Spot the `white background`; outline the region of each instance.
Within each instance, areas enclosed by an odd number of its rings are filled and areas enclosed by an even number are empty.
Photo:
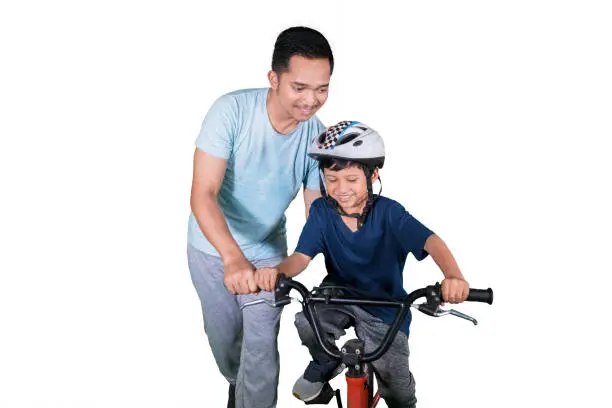
[[[109,1],[3,2],[0,8],[0,407],[225,407],[227,386],[215,365],[203,332],[199,302],[188,275],[185,250],[194,141],[207,109],[219,95],[236,89],[265,86],[275,38],[285,27],[303,23],[323,31],[333,47],[337,63],[328,101],[318,116],[327,124],[349,119],[368,123],[384,136],[389,156],[382,172],[384,194],[399,201],[447,242],[472,286],[495,288],[495,305],[469,304],[456,307],[480,319],[479,327],[450,317],[435,319],[416,314],[412,328],[411,363],[417,382],[419,407],[606,406],[610,359],[609,317],[606,310],[612,271],[609,261],[611,219],[609,139],[612,135],[612,12],[606,1],[462,1],[392,2],[328,1],[289,2]],[[309,359],[292,324],[298,304],[285,309],[279,342],[282,364],[278,407],[302,407],[289,391]],[[441,274],[430,259],[418,264],[411,256],[404,272],[408,291],[441,279]],[[289,245],[294,247],[304,219],[301,198],[288,209]],[[300,279],[310,286],[324,275],[320,258]]]

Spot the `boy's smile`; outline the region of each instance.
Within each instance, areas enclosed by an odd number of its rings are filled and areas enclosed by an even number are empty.
[[[364,172],[359,166],[348,166],[341,170],[324,169],[324,173],[326,188],[329,195],[337,201],[344,212],[348,214],[361,213],[366,203],[368,196],[366,177]],[[372,182],[377,181],[378,173],[377,169],[372,176]]]

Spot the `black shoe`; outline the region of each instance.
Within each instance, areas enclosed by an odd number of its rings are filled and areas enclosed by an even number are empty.
[[[235,385],[231,384],[230,383],[228,394],[228,401],[227,408],[235,408]]]

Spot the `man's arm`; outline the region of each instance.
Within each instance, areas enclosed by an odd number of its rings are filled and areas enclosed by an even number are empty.
[[[467,298],[469,291],[469,285],[465,280],[452,254],[444,242],[437,235],[433,234],[426,239],[425,249],[432,257],[446,278],[442,283],[442,295],[443,299],[451,303],[459,303],[463,301]]]
[[[321,192],[318,190],[310,189],[306,187],[305,187],[303,192],[305,207],[305,211],[306,219],[308,219],[309,211],[310,211],[310,207],[313,201],[320,197],[321,197]]]
[[[191,208],[200,228],[205,236],[220,254],[225,266],[225,283],[230,293],[250,293],[258,290],[253,278],[254,268],[245,257],[238,245],[231,235],[223,214],[218,204],[217,199],[227,166],[227,160],[218,158],[196,148],[194,156],[194,169],[191,193]]]

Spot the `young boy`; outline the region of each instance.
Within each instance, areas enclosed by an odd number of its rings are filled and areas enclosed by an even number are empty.
[[[321,183],[322,197],[312,203],[307,222],[302,232],[295,252],[275,268],[260,268],[255,275],[256,282],[262,290],[273,291],[279,272],[291,278],[301,273],[318,253],[323,253],[328,274],[323,282],[347,286],[375,295],[400,298],[406,295],[403,285],[402,273],[407,255],[411,252],[418,261],[430,254],[445,276],[442,285],[443,299],[450,303],[460,303],[467,298],[469,287],[449,250],[441,239],[407,212],[402,205],[390,199],[372,193],[372,185],[378,178],[379,169],[383,167],[385,155],[383,141],[378,133],[364,124],[345,121],[331,127],[312,142],[308,155],[318,160],[323,176]],[[346,328],[354,325],[357,336],[365,342],[365,352],[371,352],[380,344],[396,313],[394,309],[337,305],[318,305],[317,309],[326,342],[332,344],[343,335]],[[382,398],[390,408],[415,407],[415,383],[408,364],[408,337],[411,318],[409,313],[389,350],[381,359],[372,363]],[[304,345],[308,347],[313,359],[293,387],[293,394],[304,403],[316,399],[325,384],[343,369],[317,345],[313,331],[302,312],[297,313],[295,323]]]

